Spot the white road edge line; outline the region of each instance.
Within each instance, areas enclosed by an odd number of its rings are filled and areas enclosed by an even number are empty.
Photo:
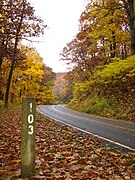
[[[69,124],[57,119],[47,115],[41,111],[40,112],[39,108],[37,108],[38,112],[45,116],[46,117],[47,117],[61,123],[68,126],[72,128],[74,128],[84,133],[91,135],[95,137],[103,140],[108,142],[119,146],[127,149],[133,151],[135,151],[135,149],[132,148],[123,144],[119,143],[104,137],[100,136],[96,134],[94,134],[90,132],[79,128],[75,126],[73,126]]]
[[[78,116],[78,115],[67,114],[67,113],[59,110],[55,108],[55,105],[52,105],[52,109],[60,113],[70,116],[83,119],[88,120],[88,118]],[[93,120],[91,117],[90,121],[92,122],[96,122],[99,123],[103,125],[104,124],[105,125],[114,127],[125,130],[125,128],[123,127],[119,127],[115,125],[112,125],[108,123],[104,123],[104,122],[101,123],[97,120]],[[64,108],[66,109],[65,106]],[[133,132],[135,132],[134,130]],[[131,131],[132,131],[132,130],[131,129]]]

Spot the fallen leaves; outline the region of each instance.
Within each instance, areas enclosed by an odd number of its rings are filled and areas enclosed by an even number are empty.
[[[75,129],[60,125],[46,119],[41,115],[37,113],[36,126],[36,175],[30,179],[62,180],[73,180],[71,179],[82,180],[101,180],[106,179],[123,180],[134,179],[135,175],[135,153],[127,152],[129,153],[114,150],[108,147],[103,146],[97,139],[85,135],[80,133],[78,134]],[[0,110],[0,176],[4,179],[21,179],[20,160],[20,147],[21,139],[20,135],[21,129],[21,110],[16,108],[15,109],[11,108],[13,109]]]

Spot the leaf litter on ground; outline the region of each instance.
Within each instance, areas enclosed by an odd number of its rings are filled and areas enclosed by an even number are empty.
[[[97,139],[84,134],[79,133],[74,129],[62,125],[49,120],[44,117],[38,113],[36,115],[36,143],[35,147],[36,151],[36,175],[30,178],[31,179],[60,180],[105,180],[109,179],[118,180],[133,180],[135,177],[135,153],[131,152],[125,152],[116,150],[105,146]],[[0,110],[0,179],[21,179],[21,154],[20,150],[21,146],[21,108],[10,108],[8,109]]]

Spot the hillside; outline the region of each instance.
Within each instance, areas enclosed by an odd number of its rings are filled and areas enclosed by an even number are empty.
[[[55,94],[58,98],[59,100],[60,96],[60,93],[62,89],[63,88],[66,81],[65,76],[67,73],[63,72],[58,72],[60,73],[56,73],[56,78],[54,82],[54,90]]]
[[[91,114],[94,114],[107,117],[121,120],[126,121],[130,121],[135,122],[135,67],[135,55],[133,56],[127,57],[126,59],[122,60],[118,58],[114,58],[111,63],[105,66],[100,66],[100,68],[97,68],[91,77],[86,81],[74,84],[74,88],[73,97],[69,105],[70,108],[83,112]]]

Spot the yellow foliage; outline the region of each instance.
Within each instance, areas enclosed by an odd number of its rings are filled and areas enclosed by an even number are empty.
[[[25,54],[25,58],[19,62],[19,63],[14,69],[10,90],[10,102],[18,102],[22,100],[22,97],[27,96],[32,96],[36,98],[39,104],[40,103],[46,103],[46,104],[54,101],[54,93],[50,81],[52,81],[51,76],[51,69],[50,69],[46,67],[46,71],[44,73],[43,66],[45,69],[45,65],[43,65],[42,59],[37,52],[33,49],[29,49],[23,46],[21,48],[24,54]],[[1,76],[2,81],[1,94],[5,94],[7,82],[8,77],[10,68],[10,61],[4,59],[4,61],[2,65],[2,69]]]

